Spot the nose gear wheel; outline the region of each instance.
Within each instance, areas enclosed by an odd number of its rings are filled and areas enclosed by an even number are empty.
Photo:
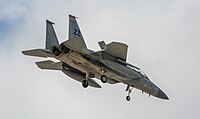
[[[128,84],[126,90],[128,93],[127,97],[126,95],[126,100],[128,101],[132,100],[131,99],[130,95],[133,88],[133,86],[129,85]]]

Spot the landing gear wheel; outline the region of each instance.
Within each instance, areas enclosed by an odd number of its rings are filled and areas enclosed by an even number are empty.
[[[130,99],[130,96],[126,96],[126,100],[129,101],[130,101],[131,97]]]
[[[107,81],[107,77],[104,75],[102,75],[101,78],[100,78],[102,83],[106,83]]]
[[[126,100],[129,101],[131,100],[130,95],[132,90],[134,86],[128,84],[126,90],[128,93],[127,97],[126,95]]]
[[[84,88],[87,88],[89,84],[87,80],[83,80],[82,85]]]

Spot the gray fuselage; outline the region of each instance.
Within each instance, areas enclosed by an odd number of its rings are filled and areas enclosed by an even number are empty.
[[[55,56],[55,58],[61,61],[78,70],[86,74],[92,74],[96,77],[94,78],[100,79],[101,75],[105,75],[108,79],[108,83],[110,80],[110,83],[115,82],[121,82],[128,85],[132,86],[140,90],[156,97],[162,98],[163,99],[167,98],[166,96],[159,87],[157,87],[154,83],[150,81],[148,77],[140,71],[137,71],[137,70],[121,64],[113,61],[107,60],[101,60],[105,63],[100,62],[100,60],[94,60],[92,61],[94,62],[88,61],[92,59],[90,59],[86,58],[80,54],[72,50],[66,54],[62,54],[59,56]],[[101,57],[97,58],[94,59],[101,59]],[[110,65],[111,68],[105,65]]]

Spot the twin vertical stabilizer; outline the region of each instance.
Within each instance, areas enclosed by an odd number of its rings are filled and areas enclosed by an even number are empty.
[[[83,36],[76,20],[77,17],[70,15],[69,16],[69,33],[68,40],[62,43],[66,46],[76,51],[82,52],[87,51],[87,49]]]
[[[50,50],[51,47],[54,46],[59,47],[59,44],[55,31],[53,27],[54,23],[48,20],[46,20],[46,44],[45,49]]]
[[[76,20],[77,17],[70,15],[69,16],[69,29],[68,40],[64,42],[64,44],[72,48],[79,50],[83,50],[87,49],[83,36]],[[59,43],[54,29],[53,27],[54,23],[48,20],[46,20],[46,49],[49,50],[53,46],[59,47]]]
[[[74,40],[74,42],[76,42],[78,46],[79,46],[84,49],[87,49],[83,36],[76,20],[77,17],[70,15],[69,16],[69,31],[68,40]]]

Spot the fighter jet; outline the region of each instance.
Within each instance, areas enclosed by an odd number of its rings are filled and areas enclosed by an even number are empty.
[[[147,94],[152,95],[159,98],[168,100],[169,99],[165,93],[148,78],[146,74],[141,71],[141,69],[127,62],[126,63],[127,57],[128,45],[118,42],[112,42],[107,44],[103,41],[98,42],[99,46],[100,46],[101,50],[97,51],[93,51],[87,48],[87,47],[80,29],[77,22],[77,17],[73,16],[74,15],[69,15],[69,32],[67,40],[59,44],[59,42],[53,26],[54,23],[46,19],[46,44],[45,49],[35,49],[23,51],[21,52],[25,55],[40,57],[47,58],[49,57],[57,59],[60,62],[56,62],[49,60],[47,60],[36,62],[36,64],[40,69],[59,70],[65,74],[75,80],[81,82],[83,87],[86,88],[89,86],[97,88],[102,88],[94,79],[99,79],[103,83],[115,84],[120,83],[127,85],[126,90],[128,93],[125,100],[130,101],[130,95],[133,88],[135,88],[147,93]]]

